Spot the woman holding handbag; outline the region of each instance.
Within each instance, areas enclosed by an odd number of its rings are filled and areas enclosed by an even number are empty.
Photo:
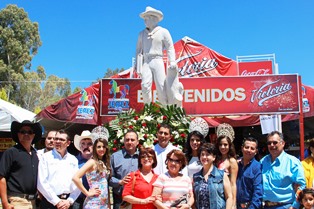
[[[165,173],[160,175],[154,184],[153,195],[157,196],[161,195],[161,198],[156,198],[155,205],[158,209],[164,209],[173,208],[188,209],[192,206],[194,202],[194,198],[191,179],[187,176],[180,173],[181,170],[186,166],[187,162],[184,153],[180,150],[174,149],[168,153],[165,163],[166,163],[168,171]]]
[[[157,197],[152,196],[153,187],[153,183],[155,182],[158,177],[158,175],[153,172],[153,168],[155,168],[157,164],[156,154],[154,150],[150,148],[142,148],[139,153],[138,164],[139,168],[137,171],[130,173],[131,179],[128,184],[124,185],[124,189],[122,194],[123,200],[133,205],[127,206],[127,208],[140,209],[145,208],[150,209],[154,209],[156,208],[153,204]]]

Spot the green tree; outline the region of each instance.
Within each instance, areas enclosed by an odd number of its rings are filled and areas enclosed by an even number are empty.
[[[0,88],[5,88],[9,100],[14,100],[20,96],[19,91],[21,87],[19,83],[15,83],[15,81],[20,81],[25,78],[24,73],[24,69],[30,70],[32,58],[37,54],[38,48],[42,45],[40,38],[38,28],[38,23],[33,22],[29,19],[28,15],[23,8],[19,8],[15,5],[9,5],[0,11],[0,80],[4,82],[0,82]]]
[[[40,95],[39,100],[38,106],[42,109],[70,95],[71,94],[71,90],[70,81],[66,78],[60,78],[54,75],[50,75],[47,79]]]
[[[73,93],[73,94],[81,91],[83,89],[80,87],[75,87],[72,93]]]
[[[1,88],[0,91],[0,99],[7,101],[8,101],[7,95],[5,90],[3,89],[5,88]]]
[[[110,78],[112,76],[124,71],[126,69],[123,68],[119,68],[121,69],[117,68],[114,70],[113,70],[109,68],[108,68],[105,74],[104,73],[104,78]]]

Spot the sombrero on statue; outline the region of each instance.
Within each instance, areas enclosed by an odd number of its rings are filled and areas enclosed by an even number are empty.
[[[152,15],[156,17],[157,17],[159,22],[163,19],[163,13],[159,10],[157,10],[149,6],[147,6],[145,11],[140,14],[140,17],[144,19],[146,19],[144,18],[148,15]]]

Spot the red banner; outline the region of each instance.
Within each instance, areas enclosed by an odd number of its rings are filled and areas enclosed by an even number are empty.
[[[46,118],[52,120],[69,122],[73,123],[94,124],[98,124],[99,104],[99,82],[74,94],[57,102],[57,103],[51,105],[40,112],[36,117],[39,118]]]
[[[239,71],[239,75],[241,76],[245,76],[264,75],[269,75],[273,74],[272,65],[272,61],[260,61],[256,62],[240,62],[238,63]]]
[[[236,61],[226,57],[195,41],[187,37],[186,37],[181,40],[175,43],[174,46],[176,54],[176,59],[179,70],[179,77],[198,77],[221,76],[234,76],[238,75],[237,70]]]
[[[299,96],[297,75],[270,75],[268,76],[227,77],[223,77],[183,78],[180,79],[184,86],[183,105],[188,115],[223,115],[246,114],[265,114],[288,113],[299,113]],[[102,79],[101,86],[101,116],[113,115],[117,114],[121,111],[127,111],[131,108],[140,111],[143,107],[143,103],[141,95],[141,79]],[[157,101],[157,94],[155,90],[153,92],[153,100]]]

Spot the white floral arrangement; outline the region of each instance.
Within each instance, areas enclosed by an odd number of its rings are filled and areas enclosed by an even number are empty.
[[[110,133],[109,144],[111,151],[115,152],[122,148],[123,148],[123,139],[124,135],[127,131],[131,129],[137,132],[139,138],[140,144],[139,146],[149,147],[153,147],[157,143],[156,138],[157,131],[161,123],[166,123],[170,125],[172,129],[172,137],[170,141],[176,146],[183,149],[187,134],[189,133],[189,125],[191,121],[190,117],[187,116],[184,109],[175,105],[171,105],[166,107],[162,107],[154,103],[149,104],[145,104],[143,111],[137,114],[132,108],[130,111],[121,113],[113,120],[108,124],[108,128]]]

